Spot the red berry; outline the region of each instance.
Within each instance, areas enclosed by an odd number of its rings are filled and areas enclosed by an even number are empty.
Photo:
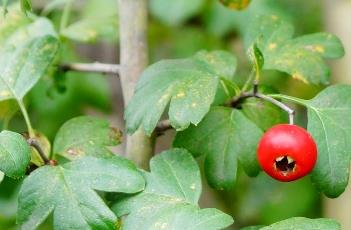
[[[296,125],[280,124],[271,128],[264,134],[259,143],[257,152],[259,164],[266,173],[277,180],[286,182],[296,180],[308,174],[313,168],[317,159],[317,147],[314,140],[306,130]]]

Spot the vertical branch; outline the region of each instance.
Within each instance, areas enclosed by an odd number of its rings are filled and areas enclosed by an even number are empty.
[[[146,66],[148,61],[147,44],[147,0],[119,0],[119,13],[120,35],[120,63],[121,67],[120,72],[120,76],[125,105],[127,105],[133,95],[135,87],[141,73]],[[147,169],[149,160],[153,153],[154,141],[141,130],[139,130],[131,136],[127,136],[127,146],[126,151],[127,157],[135,162],[139,166]]]

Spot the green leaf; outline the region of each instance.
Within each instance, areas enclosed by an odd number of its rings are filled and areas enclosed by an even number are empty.
[[[349,140],[351,137],[351,86],[345,85],[335,85],[327,88],[321,92],[311,100],[304,100],[282,95],[277,95],[277,97],[287,99],[305,105],[308,109],[308,130],[316,141],[318,148],[318,156],[317,163],[312,173],[312,180],[319,190],[326,194],[329,197],[337,197],[344,191],[348,183],[350,160],[350,154],[351,144]]]
[[[219,0],[223,5],[231,9],[240,10],[244,9],[249,5],[251,0]]]
[[[314,219],[310,219],[302,217],[292,217],[294,218],[287,219],[262,228],[258,228],[261,230],[294,230],[298,229],[319,230],[341,230],[341,225],[334,220],[325,218]]]
[[[291,20],[291,16],[287,10],[287,6],[282,1],[276,0],[263,0],[257,1],[257,0],[251,2],[249,6],[243,11],[234,11],[224,6],[217,1],[212,1],[212,4],[210,4],[209,8],[205,15],[205,25],[207,30],[211,33],[217,35],[215,36],[223,37],[231,32],[239,32],[243,35],[251,21],[258,17],[262,15],[273,14],[283,18],[287,20]]]
[[[258,48],[256,43],[254,43],[249,49],[249,57],[255,68],[255,71],[258,72],[261,70],[264,64],[264,60],[262,52]]]
[[[58,49],[58,40],[50,35],[38,38],[32,40],[25,45],[17,49],[13,47],[7,47],[7,49],[3,50],[0,56],[0,82],[2,83],[0,86],[0,100],[13,99],[20,101],[26,94],[36,83],[45,72],[52,62]]]
[[[201,9],[205,2],[204,0],[194,0],[190,1],[186,0],[175,0],[171,1],[157,0],[151,0],[149,4],[150,4],[150,10],[151,14],[166,24],[174,26],[179,25],[183,23],[188,19],[197,14]]]
[[[258,17],[250,23],[245,32],[244,40],[247,48],[256,43],[264,57],[264,69],[272,69],[282,71],[288,73],[294,78],[302,81],[305,83],[319,84],[320,83],[327,84],[329,81],[329,68],[322,58],[341,58],[344,54],[344,49],[339,39],[334,35],[326,33],[317,33],[303,36],[296,38],[292,38],[294,31],[293,25],[275,15],[273,14]]]
[[[1,170],[0,172],[0,184],[2,182],[5,176],[5,175]]]
[[[53,26],[51,22],[44,18],[33,18],[31,20],[18,10],[15,9],[10,11],[4,20],[0,21],[0,101],[15,99],[23,108],[23,98],[30,89],[36,84],[40,77],[44,75],[56,56],[59,41],[55,38],[56,34]]]
[[[74,118],[66,122],[60,129],[57,134],[54,143],[53,153],[62,156],[70,160],[74,160],[81,157],[86,155],[91,156],[109,156],[113,153],[106,147],[111,146],[115,146],[121,142],[122,133],[118,130],[114,128],[111,128],[108,122],[102,119],[87,116],[83,116]]]
[[[0,45],[1,53],[6,52],[6,50],[11,50],[13,51],[23,49],[23,46],[25,46],[31,41],[36,38],[42,37],[46,35],[57,37],[55,30],[52,23],[48,19],[40,17],[31,20],[27,17],[21,13],[16,10],[11,10],[3,21],[0,21],[0,30],[1,34],[0,39]]]
[[[286,115],[287,117],[286,113],[283,113],[280,108],[262,99],[253,98],[249,98],[241,105],[242,107],[242,112],[261,129],[265,131],[276,124],[285,123],[287,122]]]
[[[220,79],[219,83],[217,87],[217,91],[213,102],[212,105],[222,105],[229,101],[230,100],[236,95],[240,92],[240,88],[232,81],[227,79]]]
[[[0,170],[8,176],[14,178],[18,178],[24,176],[25,173],[30,162],[30,150],[29,146],[24,138],[20,134],[9,131],[2,131],[0,134]]]
[[[169,118],[172,126],[178,130],[182,130],[186,128],[191,124],[198,124],[209,110],[212,103],[214,102],[216,93],[221,79],[232,79],[236,68],[236,58],[231,54],[224,51],[218,51],[210,52],[202,51],[189,58],[183,59],[165,60],[157,62],[146,69],[143,73],[140,80],[137,85],[135,94],[128,105],[125,113],[125,117],[127,124],[127,129],[129,133],[134,133],[141,125],[147,133],[151,134],[164,111],[169,103]]]
[[[230,189],[235,184],[238,164],[238,160],[248,175],[253,176],[257,175],[259,171],[259,167],[256,157],[256,151],[258,142],[262,134],[261,130],[238,110],[224,107],[213,107],[198,126],[192,126],[182,132],[177,133],[173,145],[177,147],[182,147],[187,149],[195,156],[206,155],[205,162],[205,171],[206,177],[211,187],[221,190],[226,189]]]
[[[308,129],[317,142],[319,152],[318,157],[317,164],[312,174],[312,179],[319,189],[324,192],[327,196],[334,197],[338,196],[343,192],[347,185],[349,176],[350,154],[349,149],[351,149],[349,138],[351,138],[351,86],[343,85],[335,85],[327,88],[306,104],[309,106],[308,113]]]
[[[72,24],[62,30],[62,35],[67,38],[80,42],[86,43],[91,42],[95,42],[99,37],[108,36],[112,36],[116,37],[115,33],[117,32],[116,29],[118,25],[117,21],[115,16],[112,17],[83,19]]]
[[[69,25],[61,31],[61,35],[65,36],[65,37],[76,41],[85,43],[90,42],[94,42],[100,40],[116,42],[118,37],[118,29],[119,25],[118,20],[118,5],[116,1],[112,0],[98,1],[100,0],[87,0],[80,11],[79,19],[73,23]]]
[[[0,104],[0,120],[4,121],[8,121],[15,115],[18,110],[18,106],[15,100],[8,100],[4,101],[1,101]]]
[[[67,2],[71,0],[53,0],[45,4],[43,9],[42,10],[41,15],[45,15],[46,16],[55,10],[57,10],[61,8],[62,9]]]
[[[27,13],[27,11],[32,11],[32,5],[31,0],[20,0],[21,11],[22,10],[26,15]]]
[[[113,207],[114,212],[119,216],[127,215],[123,225],[122,229],[127,230],[131,229],[148,230],[168,229],[179,230],[189,229],[198,230],[206,229],[208,230],[225,228],[233,223],[232,218],[218,210],[210,208],[206,209],[200,209],[197,203],[199,199],[201,191],[201,181],[199,169],[196,162],[192,157],[189,152],[183,149],[174,149],[164,152],[154,157],[150,163],[151,172],[143,172],[146,179],[146,187],[144,191],[134,196],[124,198],[116,203]]]
[[[91,157],[87,157],[59,166],[44,166],[36,170],[28,177],[24,181],[19,194],[18,203],[19,201],[17,222],[22,225],[22,229],[36,229],[53,211],[54,230],[76,229],[104,229],[109,230],[114,228],[117,218],[114,214],[97,194],[94,190],[109,192],[136,193],[144,189],[144,180],[142,176],[131,162],[121,157],[114,156],[104,159]]]
[[[242,112],[262,130],[267,130],[276,124],[287,123],[288,115],[281,109],[275,105],[269,102],[262,99],[256,98],[248,98],[239,106],[242,108]],[[276,91],[268,87],[260,86],[259,91],[266,94],[269,93],[275,93]]]

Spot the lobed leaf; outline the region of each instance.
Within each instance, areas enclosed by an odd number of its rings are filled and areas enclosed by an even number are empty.
[[[102,40],[107,41],[117,42],[119,30],[118,15],[118,3],[113,0],[98,1],[94,0],[92,1],[87,1],[82,7],[79,12],[78,20],[69,25],[61,31],[61,35],[67,38],[80,42],[94,42]],[[45,9],[45,13],[49,13],[52,9],[58,8],[68,0],[56,0],[56,4],[53,4]]]
[[[54,226],[54,230],[77,229],[104,229],[108,230],[113,229],[117,221],[117,217],[107,206],[94,190],[109,192],[136,193],[144,189],[144,180],[142,176],[131,162],[121,157],[114,156],[103,159],[91,157],[87,157],[59,166],[44,166],[36,170],[28,177],[24,181],[19,193],[17,222],[21,225],[23,229],[35,229],[53,212]]]
[[[7,50],[2,50],[0,57],[0,82],[2,83],[0,86],[0,101],[10,99],[22,100],[24,96],[37,82],[47,69],[52,62],[58,49],[58,40],[51,36],[43,36],[45,37],[36,38],[27,43],[19,49],[12,50],[9,46]]]
[[[86,43],[91,42],[95,42],[99,37],[103,37],[104,35],[115,36],[113,33],[117,29],[115,29],[118,25],[117,21],[115,16],[111,17],[97,18],[91,18],[83,19],[74,23],[63,29],[61,33],[65,37],[75,41]]]
[[[277,97],[283,98],[297,102],[306,106],[308,110],[308,130],[316,141],[318,148],[318,156],[317,163],[312,173],[312,180],[319,190],[326,194],[329,197],[337,197],[344,191],[348,183],[350,160],[350,150],[351,146],[349,140],[351,136],[351,86],[347,85],[334,85],[325,89],[311,100],[304,100],[282,95]]]
[[[74,160],[83,156],[109,156],[113,153],[106,147],[111,146],[115,146],[121,142],[122,134],[120,131],[114,128],[111,128],[108,122],[104,120],[88,116],[80,116],[72,119],[66,122],[59,130],[54,141],[54,145],[53,150],[54,154],[64,157],[70,160]]]
[[[256,43],[258,47],[261,51],[264,57],[264,69],[272,69],[282,71],[288,73],[294,78],[303,81],[304,83],[321,84],[325,84],[329,83],[329,68],[322,58],[341,58],[344,54],[344,48],[339,39],[334,35],[327,33],[317,33],[303,36],[296,38],[292,38],[294,31],[292,24],[282,19],[276,15],[272,14],[270,15],[264,15],[256,17],[249,25],[244,33],[244,38],[247,48]]]
[[[173,145],[176,147],[181,147],[187,149],[195,156],[206,155],[205,162],[205,175],[211,187],[221,190],[231,188],[235,184],[238,165],[238,160],[248,175],[253,176],[257,175],[259,171],[259,167],[256,157],[256,151],[258,142],[263,132],[252,122],[243,115],[239,110],[223,107],[213,107],[198,126],[190,126],[187,130],[177,133]]]
[[[231,32],[240,32],[243,37],[251,21],[257,17],[263,15],[269,15],[273,14],[278,16],[284,18],[284,20],[291,20],[291,15],[287,12],[285,3],[278,0],[263,0],[255,1],[251,1],[247,8],[241,11],[235,11],[229,8],[224,6],[218,1],[212,1],[212,4],[209,5],[209,8],[206,12],[205,17],[205,25],[207,30],[211,33],[217,35],[215,36],[223,37]],[[238,1],[236,0],[226,0],[229,1]]]
[[[56,37],[56,33],[52,24],[48,19],[37,17],[30,19],[18,10],[14,9],[8,13],[4,19],[0,21],[0,104],[9,103],[1,101],[12,99],[16,100],[18,104],[23,104],[23,98],[47,71],[54,61],[59,48],[59,42]],[[5,118],[9,120],[11,116],[7,114]]]
[[[173,149],[164,152],[154,157],[150,163],[151,172],[144,172],[144,176],[146,180],[146,187],[144,191],[134,196],[123,198],[116,203],[113,207],[114,212],[119,216],[127,216],[121,228],[125,230],[133,229],[148,230],[168,229],[179,230],[188,229],[199,230],[206,229],[210,230],[215,229],[221,229],[226,227],[233,223],[232,218],[218,210],[210,208],[206,209],[200,209],[197,204],[201,193],[201,181],[199,169],[196,162],[192,157],[190,153],[183,149]]]
[[[209,110],[212,103],[215,101],[218,88],[222,87],[224,92],[229,96],[233,93],[232,86],[227,86],[226,82],[232,79],[236,68],[236,60],[234,56],[227,52],[223,51],[218,51],[210,52],[202,51],[192,57],[184,59],[165,60],[156,63],[147,68],[143,73],[140,80],[137,85],[135,94],[126,109],[125,114],[126,123],[128,132],[133,134],[141,125],[147,134],[151,134],[164,111],[169,103],[169,111],[168,113],[171,125],[178,130],[186,129],[191,124],[198,124]]]
[[[312,179],[319,189],[325,193],[328,197],[337,197],[344,191],[348,183],[350,160],[350,153],[351,145],[349,139],[351,136],[351,86],[343,85],[334,85],[336,86],[331,86],[324,90],[311,100],[306,102],[308,109],[308,129],[317,142],[318,150],[318,158],[316,166],[312,174]]]

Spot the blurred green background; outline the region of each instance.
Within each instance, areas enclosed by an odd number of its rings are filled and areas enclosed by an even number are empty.
[[[187,57],[202,49],[212,50],[222,49],[234,52],[238,59],[238,69],[235,77],[237,84],[242,85],[251,71],[242,42],[242,31],[250,17],[260,14],[272,12],[294,23],[297,35],[329,30],[328,3],[318,0],[253,0],[248,9],[241,11],[228,10],[216,0],[149,0],[149,28],[148,35],[150,64],[162,59]],[[34,127],[44,133],[52,140],[59,127],[68,119],[83,114],[93,114],[109,118],[115,126],[123,129],[123,105],[120,86],[116,76],[70,72],[66,73],[58,71],[53,74],[49,74],[40,81],[26,98],[26,102]],[[314,188],[308,177],[292,183],[281,183],[273,180],[262,173],[257,178],[248,178],[244,173],[240,173],[239,180],[233,191],[218,192],[209,188],[204,179],[204,190],[201,202],[202,207],[217,207],[234,216],[235,223],[232,229],[237,229],[247,225],[268,224],[294,216],[302,216],[314,218],[323,216],[325,205],[322,197]],[[61,30],[62,48],[59,63],[75,62],[90,62],[97,61],[111,63],[118,63],[118,8],[116,0],[78,0],[72,2],[71,12],[67,29]],[[280,72],[272,71],[264,71],[262,78],[263,84],[283,93],[303,98],[311,98],[323,88],[320,86],[306,85],[291,78]],[[6,178],[0,185],[0,230],[8,230],[15,229],[16,197],[20,182]],[[69,0],[33,1],[34,13],[48,17],[52,20],[59,31],[63,10]],[[8,126],[13,130],[23,132],[25,128],[21,115],[17,113]],[[172,132],[159,139],[157,151],[167,148],[172,137]],[[298,107],[297,124],[305,125],[305,114],[303,109]],[[40,229],[50,229],[50,219]],[[0,27],[7,19],[0,16]],[[332,81],[340,81],[339,77]]]

